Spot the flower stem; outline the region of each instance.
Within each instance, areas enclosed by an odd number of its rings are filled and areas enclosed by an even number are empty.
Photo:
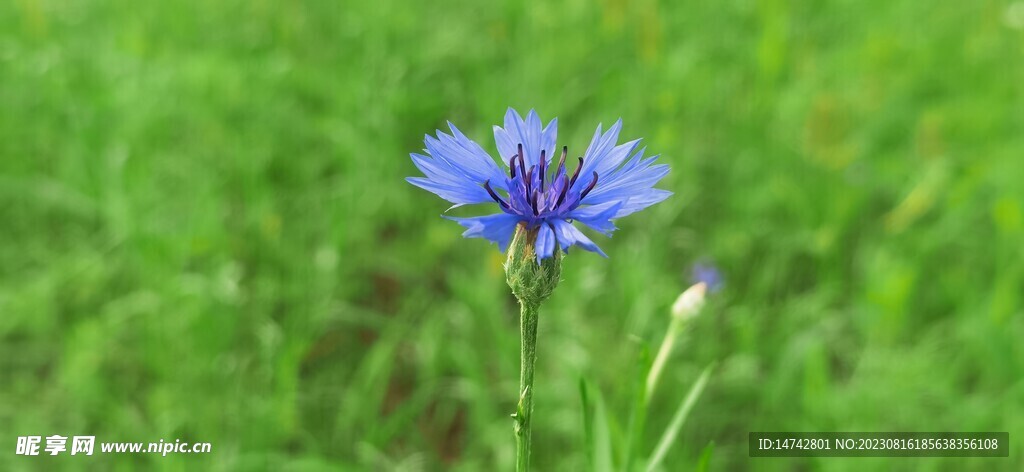
[[[659,378],[673,348],[677,338],[682,329],[683,321],[677,318],[673,318],[646,379],[646,385],[644,401],[646,405],[650,400],[656,387]]]
[[[539,305],[521,301],[521,351],[520,396],[515,419],[514,429],[516,438],[517,450],[517,461],[516,468],[517,472],[524,472],[529,470],[529,466],[531,450],[531,436],[532,426],[534,370],[536,359],[536,346]]]
[[[684,329],[686,324],[700,313],[703,308],[707,284],[702,281],[685,290],[677,299],[672,306],[672,319],[662,344],[647,377],[645,396],[645,406],[653,394],[659,378],[678,336]]]

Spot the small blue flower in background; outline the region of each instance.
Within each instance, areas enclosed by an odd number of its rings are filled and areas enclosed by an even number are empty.
[[[672,192],[651,188],[670,171],[668,165],[653,165],[658,156],[644,157],[645,148],[637,149],[640,139],[618,144],[621,120],[604,132],[599,124],[590,144],[572,172],[566,167],[567,147],[563,145],[558,163],[551,165],[556,147],[557,117],[544,126],[535,111],[531,110],[525,120],[513,109],[509,108],[505,116],[504,127],[494,126],[494,135],[501,162],[501,166],[479,145],[465,136],[449,121],[451,136],[437,129],[437,137],[426,135],[425,142],[427,155],[412,153],[412,160],[425,177],[409,177],[406,181],[433,193],[458,206],[494,202],[502,212],[485,216],[468,218],[447,217],[467,228],[463,237],[482,237],[498,244],[502,251],[507,248],[518,224],[525,223],[528,229],[538,229],[536,248],[538,262],[553,255],[556,243],[564,251],[575,245],[607,257],[602,250],[572,224],[574,220],[607,236],[616,229],[611,220],[628,215],[666,199]]]
[[[718,292],[724,285],[724,281],[721,273],[717,267],[710,263],[705,261],[701,261],[696,263],[692,266],[690,278],[692,283],[698,283],[702,282],[706,284],[709,292]]]

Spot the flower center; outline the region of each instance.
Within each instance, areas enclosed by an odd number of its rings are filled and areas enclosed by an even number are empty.
[[[599,175],[593,171],[591,181],[580,191],[573,190],[584,164],[584,157],[579,157],[577,167],[570,178],[567,174],[565,163],[567,155],[567,146],[563,146],[559,162],[553,173],[549,172],[546,151],[541,151],[539,164],[526,168],[524,156],[523,145],[519,143],[517,154],[509,159],[510,176],[507,201],[494,191],[490,185],[489,180],[484,182],[483,186],[493,200],[499,204],[505,211],[533,219],[537,219],[564,214],[579,206],[583,198],[595,188]]]

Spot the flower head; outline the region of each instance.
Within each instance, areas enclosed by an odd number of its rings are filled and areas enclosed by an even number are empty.
[[[408,177],[408,182],[434,193],[457,206],[494,202],[502,212],[485,216],[466,218],[447,217],[466,227],[464,237],[482,237],[498,244],[502,251],[506,250],[518,224],[537,231],[535,250],[538,261],[552,257],[557,246],[566,252],[574,245],[607,257],[600,248],[571,223],[576,221],[607,236],[616,229],[611,220],[628,215],[666,199],[672,192],[651,188],[670,171],[667,165],[653,165],[658,156],[644,157],[644,147],[637,150],[640,139],[618,144],[621,119],[604,133],[599,125],[589,146],[570,172],[567,146],[561,146],[557,163],[553,159],[556,153],[557,117],[544,126],[535,111],[531,110],[525,120],[511,107],[505,115],[504,127],[494,126],[494,136],[501,161],[500,165],[479,145],[465,136],[449,121],[450,135],[438,129],[436,137],[425,136],[426,155],[413,153],[412,160],[425,177]]]
[[[706,284],[708,291],[713,293],[719,291],[724,285],[724,279],[719,269],[714,265],[706,261],[701,261],[694,264],[691,268],[690,281],[693,283],[702,283]]]

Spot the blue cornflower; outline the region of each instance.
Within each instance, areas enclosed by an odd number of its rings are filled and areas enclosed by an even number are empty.
[[[692,283],[705,283],[709,291],[713,293],[719,291],[724,285],[724,280],[721,271],[714,265],[706,261],[700,261],[692,265],[690,277]]]
[[[637,149],[640,139],[617,145],[622,119],[605,132],[598,126],[591,142],[571,174],[566,166],[567,147],[563,145],[557,165],[551,166],[556,147],[557,117],[544,126],[535,111],[531,110],[525,120],[511,107],[505,115],[504,128],[494,125],[494,136],[502,161],[501,166],[479,145],[468,138],[449,122],[451,136],[437,129],[437,137],[425,135],[426,155],[412,153],[412,160],[425,177],[409,177],[406,181],[434,193],[457,206],[493,202],[499,205],[502,212],[486,216],[467,218],[446,217],[466,227],[463,237],[482,237],[498,244],[502,251],[506,249],[519,223],[537,232],[535,250],[539,261],[553,256],[556,243],[564,252],[574,245],[607,257],[601,249],[571,223],[575,220],[607,236],[616,228],[611,220],[628,215],[666,199],[672,192],[651,188],[670,171],[668,165],[653,165],[658,156],[644,157],[645,148]]]

